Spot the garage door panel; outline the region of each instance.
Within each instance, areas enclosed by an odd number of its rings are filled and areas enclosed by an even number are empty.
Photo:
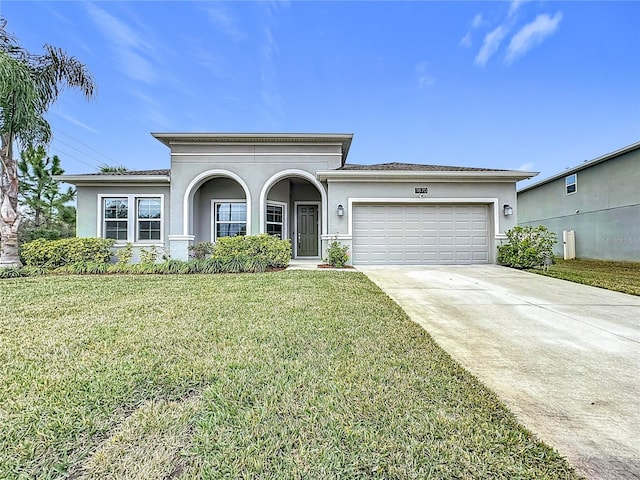
[[[480,221],[476,220],[472,222],[472,226],[473,230],[478,231],[485,231],[487,228],[487,222],[485,221]]]
[[[467,236],[456,236],[455,239],[455,245],[458,246],[464,246],[466,247],[471,246],[472,242],[471,238]]]
[[[439,239],[439,245],[445,247],[454,245],[454,237],[450,236],[440,236]]]
[[[421,237],[416,235],[408,235],[404,237],[404,244],[409,247],[419,247],[421,244]]]
[[[484,247],[488,246],[488,240],[486,237],[474,236],[473,239],[473,245],[476,246],[480,247]]]
[[[420,243],[424,246],[437,246],[438,244],[438,237],[436,236],[428,235],[421,238],[422,242]]]
[[[472,261],[475,263],[488,263],[489,261],[488,253],[486,252],[472,252],[473,254]]]
[[[406,205],[396,204],[394,205],[354,205],[353,214],[353,260],[355,264],[455,264],[488,263],[490,258],[489,251],[489,226],[488,207],[484,205]]]
[[[457,220],[455,223],[455,230],[459,232],[462,231],[471,231],[472,225],[470,221],[466,220]]]
[[[439,263],[453,263],[454,259],[454,255],[453,252],[449,252],[443,251],[441,252],[440,252],[438,257]]]
[[[454,222],[450,220],[440,220],[438,223],[438,230],[441,231],[445,231],[450,232],[454,230]]]

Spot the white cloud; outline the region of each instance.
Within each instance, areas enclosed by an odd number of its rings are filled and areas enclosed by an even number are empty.
[[[547,14],[540,14],[534,20],[523,27],[512,37],[507,49],[506,60],[510,62],[523,55],[530,50],[541,43],[556,31],[562,19],[562,13],[558,12],[552,17]]]
[[[429,73],[428,64],[427,62],[423,62],[415,66],[415,72],[417,76],[418,85],[421,90],[430,87],[435,84],[436,80],[434,76]]]
[[[68,115],[54,109],[53,113],[58,116],[62,118],[68,122],[87,130],[95,134],[99,133],[97,130],[86,124],[69,115]]]
[[[466,34],[460,41],[460,45],[464,47],[471,47],[472,43],[471,35],[471,31],[470,31],[466,33]]]
[[[154,52],[153,46],[134,30],[122,21],[91,3],[85,3],[90,16],[96,25],[102,32],[110,43],[110,47],[118,58],[118,64],[124,74],[133,79],[142,81],[149,84],[153,83],[158,78],[152,63],[145,57]]]
[[[141,105],[135,109],[137,114],[148,124],[151,126],[151,130],[158,129],[170,129],[172,125],[171,121],[163,112],[162,106],[158,100],[138,90],[133,90],[129,93],[141,100]]]
[[[471,27],[465,35],[460,41],[460,45],[464,47],[471,47],[472,43],[472,31],[476,29],[481,27],[484,23],[483,19],[482,14],[476,14],[473,19],[471,23]]]
[[[522,4],[523,4],[530,0],[513,0],[510,5],[509,11],[508,13],[508,17],[512,17],[515,14]]]
[[[228,36],[238,40],[243,39],[246,37],[245,33],[239,27],[235,18],[229,13],[228,9],[224,8],[220,3],[209,4],[206,10],[208,16],[213,25]]]
[[[496,52],[500,45],[500,44],[508,32],[507,27],[500,25],[486,35],[479,51],[474,60],[477,65],[484,66],[492,55]]]

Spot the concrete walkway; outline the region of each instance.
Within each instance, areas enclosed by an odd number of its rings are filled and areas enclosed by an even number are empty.
[[[524,424],[540,438],[557,449],[581,474],[594,479],[640,479],[640,298],[492,265],[488,266],[420,267],[358,267],[400,305],[414,321],[423,326],[442,347],[500,397]]]

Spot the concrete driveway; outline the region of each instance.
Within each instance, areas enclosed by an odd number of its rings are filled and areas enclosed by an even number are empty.
[[[423,326],[448,353],[496,393],[528,428],[559,451],[581,474],[594,479],[640,478],[640,298],[497,266],[357,267],[402,307],[413,320]]]

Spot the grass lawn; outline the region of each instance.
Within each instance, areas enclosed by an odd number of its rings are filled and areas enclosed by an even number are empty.
[[[216,478],[404,479],[409,478],[474,479],[577,478],[571,467],[553,450],[535,439],[485,387],[459,366],[365,276],[351,272],[286,271],[266,274],[143,276],[45,276],[0,281],[0,478],[146,479],[161,478],[201,479]]]
[[[635,295],[640,295],[640,262],[620,262],[582,259],[568,260],[556,259],[554,264],[546,271],[537,269],[531,270],[536,273],[584,284]]]

